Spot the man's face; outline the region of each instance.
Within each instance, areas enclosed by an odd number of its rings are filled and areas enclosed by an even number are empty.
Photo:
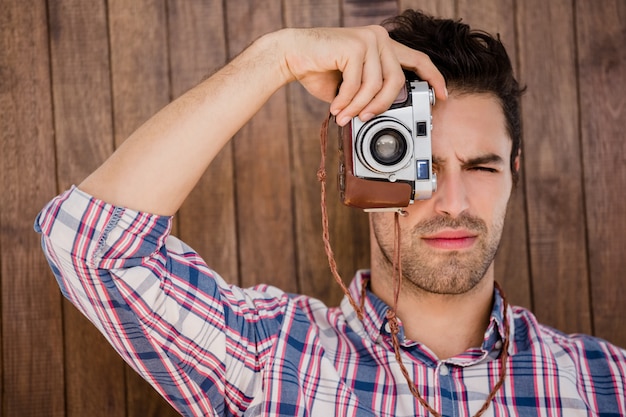
[[[444,102],[439,102],[433,109],[433,129],[432,133],[433,167],[437,174],[438,188],[430,200],[418,201],[406,208],[408,216],[400,217],[402,265],[405,289],[411,291],[421,290],[441,294],[462,294],[474,288],[489,271],[500,240],[506,209],[512,186],[512,175],[509,162],[512,144],[506,129],[505,120],[501,106],[494,96],[487,94],[452,95]],[[372,265],[374,271],[379,270],[390,276],[392,271],[394,228],[393,213],[374,213],[370,216],[372,231]]]

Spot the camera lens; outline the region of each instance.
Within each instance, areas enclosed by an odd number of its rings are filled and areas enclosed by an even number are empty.
[[[357,155],[359,162],[363,164],[365,169],[387,177],[411,165],[411,159],[413,155],[413,141],[411,131],[396,118],[381,116],[366,123],[359,129],[354,141],[354,150]]]
[[[383,129],[375,134],[370,143],[370,149],[372,157],[379,163],[386,166],[394,165],[401,161],[405,157],[407,149],[407,144],[405,138],[398,131],[391,129]]]

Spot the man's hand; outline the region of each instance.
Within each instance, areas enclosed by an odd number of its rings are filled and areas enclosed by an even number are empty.
[[[445,99],[447,94],[443,77],[425,54],[411,49],[391,39],[385,29],[379,25],[353,28],[286,29],[275,34],[281,36],[284,53],[282,58],[283,70],[291,80],[297,80],[314,96],[330,103],[330,110],[340,125],[344,125],[353,117],[357,115],[364,121],[387,110],[398,94],[404,83],[402,68],[416,72],[424,80],[430,83],[439,99]]]

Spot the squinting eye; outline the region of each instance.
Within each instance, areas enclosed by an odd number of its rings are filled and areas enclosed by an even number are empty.
[[[471,170],[479,171],[484,172],[492,173],[496,173],[498,172],[497,169],[493,168],[478,166],[476,167],[472,167]]]

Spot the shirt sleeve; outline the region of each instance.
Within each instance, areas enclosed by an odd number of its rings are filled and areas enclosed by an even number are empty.
[[[34,228],[42,234],[42,247],[63,294],[101,331],[120,355],[149,382],[183,415],[220,415],[241,413],[261,389],[261,372],[273,339],[278,332],[288,297],[280,291],[270,288],[262,293],[230,286],[206,265],[194,251],[170,234],[172,218],[139,212],[105,203],[74,187],[50,202],[37,217]]]

